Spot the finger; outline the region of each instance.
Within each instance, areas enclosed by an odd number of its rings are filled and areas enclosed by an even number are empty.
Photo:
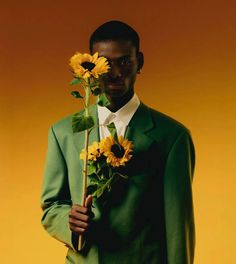
[[[79,205],[75,204],[77,205],[73,205],[71,211],[75,211],[79,213],[88,214],[89,212],[88,208],[87,208],[83,206]]]
[[[86,197],[85,203],[85,207],[87,208],[91,208],[92,204],[92,195],[88,195],[90,196]]]
[[[69,218],[71,218],[81,221],[85,222],[89,222],[89,215],[79,213],[75,211],[71,211],[69,214]]]
[[[70,226],[70,230],[75,233],[78,233],[80,236],[80,234],[84,234],[86,231],[86,229],[78,227],[71,225]]]
[[[72,227],[77,227],[87,229],[89,225],[89,224],[82,221],[71,218],[69,220],[69,225]]]

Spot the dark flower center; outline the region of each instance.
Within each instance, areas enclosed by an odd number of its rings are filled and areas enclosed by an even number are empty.
[[[95,64],[90,62],[83,62],[81,65],[83,68],[89,70],[87,71],[91,71],[95,66]]]
[[[124,148],[123,147],[123,146],[115,144],[113,145],[112,145],[111,149],[111,153],[112,151],[114,155],[118,158],[122,158],[124,156],[125,152]]]

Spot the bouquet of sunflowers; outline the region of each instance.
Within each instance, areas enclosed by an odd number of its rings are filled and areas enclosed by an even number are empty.
[[[93,201],[95,201],[105,193],[111,192],[113,184],[121,178],[128,179],[127,175],[123,174],[120,169],[123,166],[125,166],[132,156],[132,148],[133,146],[131,142],[121,136],[117,137],[116,133],[114,138],[112,135],[103,139],[99,142],[93,142],[93,144],[88,147],[88,167],[87,174],[90,178],[90,183],[87,188],[87,194],[91,194],[93,198]],[[84,149],[80,155],[81,159],[85,160],[86,153]],[[113,122],[112,124],[109,126],[113,126]]]

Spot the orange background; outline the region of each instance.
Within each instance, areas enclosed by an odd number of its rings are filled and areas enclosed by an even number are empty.
[[[235,1],[186,1],[126,1],[59,1],[8,0],[1,3],[0,16],[0,61],[1,87],[0,104],[1,108],[0,133],[1,144],[0,153],[1,232],[1,263],[64,263],[66,248],[47,234],[40,225],[41,212],[39,199],[47,145],[47,134],[49,126],[60,118],[80,109],[82,105],[70,95],[71,88],[69,84],[72,77],[68,69],[68,61],[75,51],[86,52],[90,33],[103,22],[112,19],[120,19],[130,24],[139,32],[141,39],[141,47],[145,55],[145,63],[142,73],[138,78],[136,85],[137,94],[147,104],[175,118],[190,128],[195,143],[197,158],[193,187],[197,238],[195,264],[235,264],[235,230],[236,214],[235,210],[236,186],[235,138],[236,132],[235,110],[236,94],[235,90],[236,78],[236,34]]]

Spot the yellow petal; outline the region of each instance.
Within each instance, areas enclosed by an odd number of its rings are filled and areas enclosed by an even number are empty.
[[[86,53],[84,53],[83,56],[83,62],[87,62],[85,61],[89,62],[92,62],[93,58],[90,54]]]
[[[98,56],[98,52],[97,52],[93,54],[93,62],[95,62],[97,60]]]

